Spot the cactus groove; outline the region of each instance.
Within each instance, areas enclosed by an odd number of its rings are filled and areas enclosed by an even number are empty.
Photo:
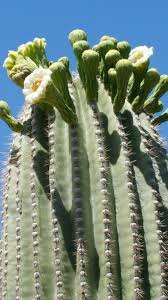
[[[153,52],[152,48],[138,47],[135,57],[128,42],[124,41],[119,42],[114,38],[107,36],[102,37],[99,43],[91,49],[88,43],[86,34],[81,30],[75,30],[68,36],[76,57],[78,73],[70,75],[68,58],[62,57],[57,62],[47,61],[45,50],[46,44],[44,39],[37,39],[19,47],[17,51],[10,52],[4,64],[10,78],[23,89],[26,101],[19,120],[14,119],[6,102],[0,100],[0,117],[15,131],[5,172],[3,202],[3,225],[0,249],[0,299],[5,300],[150,300],[168,300],[168,158],[155,125],[167,120],[167,111],[155,118],[154,113],[160,111],[162,105],[159,98],[168,90],[168,75],[160,75],[156,69],[149,69],[149,59]],[[153,87],[155,92],[148,97]]]

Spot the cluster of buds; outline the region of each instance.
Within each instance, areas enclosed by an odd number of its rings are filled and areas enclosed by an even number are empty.
[[[159,98],[168,90],[168,75],[160,75],[155,68],[149,69],[150,58],[153,54],[153,47],[141,46],[132,49],[127,41],[118,42],[114,37],[103,36],[98,44],[91,49],[87,41],[87,37],[85,32],[81,30],[74,30],[69,34],[69,39],[74,51],[77,61],[78,72],[87,96],[89,102],[97,100],[98,96],[98,78],[102,81],[106,89],[108,90],[112,100],[114,112],[117,113],[122,110],[126,100],[132,105],[132,108],[137,114],[143,110],[149,114],[163,110],[163,105]],[[46,45],[45,39],[41,38],[36,38],[32,41],[18,47],[17,51],[9,51],[8,56],[4,63],[4,65],[10,78],[23,89],[23,93],[30,104],[37,104],[49,109],[56,108],[67,123],[74,124],[77,122],[77,118],[74,103],[70,96],[68,88],[68,83],[72,83],[72,78],[69,69],[69,60],[65,57],[61,58],[56,62],[48,62],[45,51]],[[165,112],[164,116],[152,122],[159,124],[165,120],[165,114],[167,119],[167,112]],[[155,87],[153,95],[148,97],[154,87]]]

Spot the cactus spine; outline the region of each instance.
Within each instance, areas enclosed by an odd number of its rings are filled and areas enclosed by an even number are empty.
[[[19,47],[17,51],[10,51],[4,64],[11,79],[22,88],[27,99],[19,121],[12,117],[6,102],[0,100],[0,117],[15,131],[6,170],[3,203],[3,226],[0,253],[0,299],[5,300],[115,300],[166,300],[168,296],[168,196],[168,164],[167,155],[154,125],[167,120],[167,111],[155,119],[153,114],[161,109],[160,97],[167,91],[167,75],[160,75],[156,69],[148,69],[153,49],[142,46],[132,50],[128,42],[119,42],[114,38],[107,36],[102,37],[99,44],[90,49],[85,32],[75,29],[69,36],[77,61],[78,74],[72,76],[69,70],[69,60],[64,56],[56,62],[48,62],[45,52],[46,43],[44,39],[37,39]],[[154,87],[153,95],[147,97]]]

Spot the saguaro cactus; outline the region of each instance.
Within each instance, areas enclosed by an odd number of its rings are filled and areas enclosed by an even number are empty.
[[[149,69],[150,58],[154,49],[143,46],[132,49],[127,41],[118,42],[114,37],[104,36],[92,49],[89,45],[85,32],[81,30],[75,30],[68,35],[76,57],[78,73],[70,75],[68,58],[63,57],[54,62],[48,60],[45,51],[46,44],[44,39],[37,38],[33,41],[19,47],[17,51],[10,51],[4,64],[10,78],[23,89],[26,100],[19,121],[13,118],[6,102],[0,101],[0,115],[15,132],[5,173],[5,182],[3,202],[3,228],[0,255],[0,299],[5,300],[121,300],[164,300],[168,299],[168,166],[167,155],[160,138],[154,126],[168,119],[167,111],[155,119],[154,114],[163,108],[160,98],[168,89],[168,76],[159,74],[155,68]]]

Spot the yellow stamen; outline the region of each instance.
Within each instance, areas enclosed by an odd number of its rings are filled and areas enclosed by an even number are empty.
[[[42,81],[43,80],[38,79],[36,80],[32,83],[31,88],[33,91],[34,92],[37,90],[40,85]]]

